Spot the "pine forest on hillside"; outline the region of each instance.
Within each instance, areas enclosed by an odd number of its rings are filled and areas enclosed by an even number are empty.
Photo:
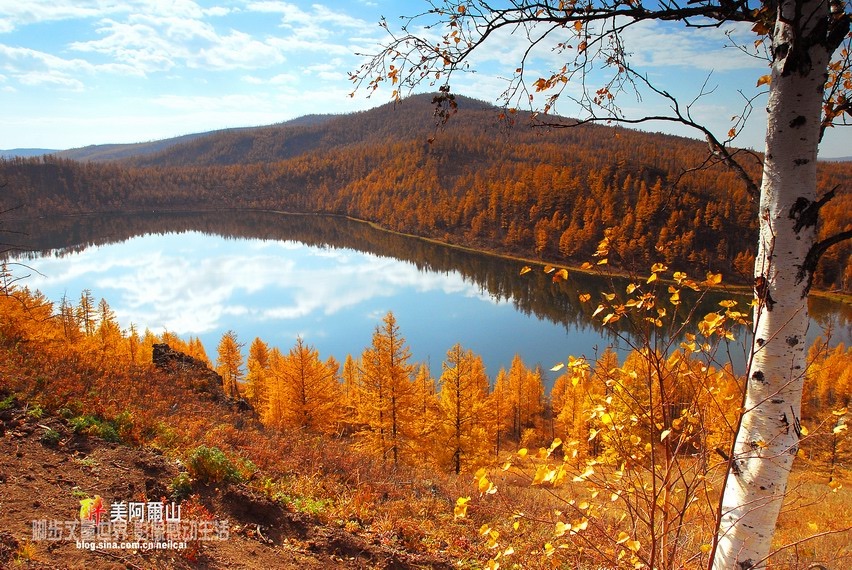
[[[177,143],[161,151],[110,162],[80,162],[54,157],[0,161],[0,175],[7,183],[2,200],[6,208],[21,207],[10,215],[28,218],[91,212],[248,208],[341,214],[374,222],[389,229],[492,251],[565,264],[580,264],[593,254],[607,227],[619,254],[609,261],[626,270],[639,271],[662,255],[665,262],[680,269],[722,271],[730,281],[750,282],[756,232],[754,203],[737,177],[721,165],[703,168],[707,146],[691,139],[592,125],[566,129],[532,128],[523,114],[513,118],[514,124],[499,120],[495,109],[473,100],[461,99],[459,112],[445,126],[436,126],[429,96],[415,96],[399,105],[320,120],[313,124],[223,131]],[[850,286],[849,242],[827,250],[814,281],[817,288],[848,290]],[[851,196],[843,191],[821,209],[821,235],[832,235],[850,226]],[[820,163],[820,190],[824,191],[850,184],[852,164]],[[759,156],[752,156],[752,169],[759,172]]]

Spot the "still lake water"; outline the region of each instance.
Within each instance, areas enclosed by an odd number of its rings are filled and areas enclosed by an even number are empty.
[[[539,271],[519,277],[521,263],[453,249],[376,230],[367,225],[340,218],[251,212],[65,218],[27,226],[29,253],[11,267],[16,276],[28,275],[23,283],[57,303],[65,296],[75,305],[85,288],[98,300],[105,297],[124,330],[133,322],[140,331],[171,332],[184,338],[199,337],[212,361],[216,359],[216,347],[223,333],[233,329],[246,348],[256,336],[287,353],[299,335],[325,358],[332,355],[342,363],[348,353],[356,357],[370,344],[373,331],[387,312],[392,310],[416,362],[426,362],[437,377],[448,349],[456,342],[482,356],[491,378],[518,353],[529,367],[539,364],[546,370],[570,355],[593,357],[609,345],[624,348],[626,344],[588,318],[596,303],[578,304],[578,292],[607,291],[612,286],[605,281],[573,272],[568,283],[557,286]],[[822,303],[814,309],[811,338],[830,325],[834,331],[834,342],[850,342],[852,319],[843,306]]]

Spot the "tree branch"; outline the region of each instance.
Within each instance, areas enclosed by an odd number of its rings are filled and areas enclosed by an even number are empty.
[[[847,230],[834,235],[816,243],[811,247],[797,273],[796,280],[798,284],[807,278],[807,283],[804,292],[806,296],[811,287],[814,273],[819,260],[825,252],[832,246],[847,240],[852,239],[852,230]]]

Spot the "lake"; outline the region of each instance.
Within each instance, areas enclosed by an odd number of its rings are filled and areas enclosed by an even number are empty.
[[[6,238],[28,250],[15,252],[10,268],[31,289],[38,289],[57,304],[65,295],[75,305],[85,288],[97,299],[106,298],[124,330],[133,322],[139,330],[199,337],[213,361],[221,334],[232,329],[246,348],[256,336],[287,353],[299,335],[325,358],[332,355],[342,363],[348,353],[359,357],[385,313],[392,310],[416,362],[428,362],[434,376],[439,376],[447,350],[457,342],[481,356],[492,379],[501,367],[508,368],[515,354],[520,354],[527,366],[540,365],[546,370],[571,355],[593,358],[609,345],[624,350],[628,344],[591,316],[601,293],[612,289],[611,281],[573,271],[567,282],[554,284],[549,276],[538,270],[520,276],[523,262],[462,250],[378,230],[365,223],[332,216],[290,215],[267,212],[206,212],[84,216],[3,224],[6,229],[18,232]],[[810,334],[812,340],[826,327],[833,329],[832,342],[851,343],[852,317],[848,306],[814,299]],[[592,301],[580,304],[577,297],[584,292],[595,294]],[[708,312],[719,299],[731,296],[720,293],[708,301]]]

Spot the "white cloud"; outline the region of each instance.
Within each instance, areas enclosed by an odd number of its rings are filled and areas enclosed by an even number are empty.
[[[91,75],[100,71],[133,71],[128,68],[111,64],[97,65],[80,58],[67,59],[51,54],[28,48],[14,47],[0,44],[0,66],[12,77],[22,84],[27,86],[54,85],[73,90],[82,90],[83,84],[82,75]]]
[[[232,31],[228,36],[221,36],[209,47],[200,49],[196,57],[191,58],[190,65],[219,70],[240,68],[257,69],[283,63],[285,58],[281,50],[271,41],[259,41],[242,32]]]
[[[424,292],[435,291],[484,298],[478,287],[464,281],[461,275],[422,272],[413,265],[378,256],[346,250],[310,248],[290,243],[277,248],[254,240],[241,240],[239,244],[223,243],[189,232],[180,239],[189,249],[203,242],[209,253],[197,261],[187,252],[159,248],[158,243],[175,245],[169,236],[140,238],[98,249],[88,249],[63,259],[41,258],[31,265],[45,276],[32,277],[31,286],[47,292],[67,290],[79,281],[90,283],[95,296],[108,298],[123,327],[132,323],[158,331],[167,330],[180,334],[199,334],[223,328],[228,317],[236,316],[253,321],[289,321],[313,315],[334,315],[368,301],[391,296],[402,290]]]
[[[4,14],[4,28],[11,28],[7,32],[19,26],[42,22],[98,17],[115,10],[121,6],[124,2],[105,2],[66,0],[0,0],[0,13]]]

